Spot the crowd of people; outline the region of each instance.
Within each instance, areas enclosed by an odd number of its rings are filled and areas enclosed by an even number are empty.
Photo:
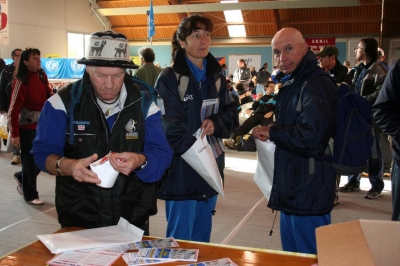
[[[101,55],[89,52],[77,62],[87,66],[83,78],[62,88],[55,95],[50,88],[46,75],[40,66],[40,52],[37,48],[15,49],[11,55],[14,62],[2,71],[0,83],[0,113],[8,113],[8,125],[15,157],[20,156],[23,169],[15,174],[18,192],[28,204],[39,205],[44,203],[37,190],[36,180],[40,170],[56,177],[56,206],[59,222],[63,228],[73,226],[91,228],[114,225],[123,217],[149,234],[149,216],[157,214],[157,199],[165,200],[167,224],[166,236],[209,243],[212,229],[212,219],[217,204],[218,194],[181,156],[197,141],[193,134],[200,128],[216,151],[215,161],[224,180],[225,153],[218,143],[225,139],[225,147],[239,150],[244,135],[251,133],[251,138],[263,141],[270,140],[275,143],[275,177],[267,207],[280,212],[280,231],[283,250],[288,251],[316,254],[315,228],[331,223],[331,211],[338,202],[337,194],[358,191],[361,175],[368,175],[372,187],[364,197],[375,200],[381,196],[384,187],[383,176],[391,169],[385,169],[385,157],[392,162],[392,157],[384,154],[382,147],[390,135],[394,153],[392,170],[393,220],[400,220],[400,188],[398,119],[400,98],[397,92],[399,82],[399,61],[391,68],[384,64],[383,52],[374,38],[362,38],[356,50],[357,65],[352,69],[348,62],[341,64],[338,59],[339,51],[335,46],[326,46],[316,53],[310,50],[301,33],[295,28],[283,28],[274,35],[271,45],[276,66],[270,73],[266,62],[258,71],[241,58],[237,63],[238,68],[230,76],[225,64],[221,65],[210,52],[213,24],[206,16],[192,15],[182,19],[171,41],[173,65],[163,68],[155,66],[155,52],[149,47],[138,50],[142,66],[137,66],[130,60],[128,52],[117,57],[114,47],[130,47],[124,34],[108,31],[93,33],[89,39],[89,48],[103,42]],[[369,101],[375,116],[374,133],[375,151],[369,160],[368,171],[348,177],[348,183],[343,187],[338,187],[340,179],[333,167],[332,161],[318,155],[325,151],[336,127],[335,111],[337,98],[335,83],[346,82],[355,92]],[[119,174],[113,188],[102,188],[100,179],[89,167],[91,163],[104,157]],[[202,120],[201,115],[203,100],[218,99],[219,104],[211,115]],[[163,105],[147,97],[144,82],[156,89]],[[239,115],[244,104],[251,104],[251,116],[239,126]],[[322,69],[330,75],[318,75],[304,83],[306,76]],[[310,169],[310,157],[314,162]]]

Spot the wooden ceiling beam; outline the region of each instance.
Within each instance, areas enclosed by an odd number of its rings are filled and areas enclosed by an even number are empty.
[[[380,22],[380,18],[364,18],[366,19],[361,18],[359,19],[344,19],[340,20],[336,19],[323,20],[303,21],[298,21],[294,20],[288,21],[283,21],[282,24],[300,24],[304,25],[305,24],[324,24],[335,23],[333,24],[342,23],[347,23],[345,24],[356,23],[375,22]]]
[[[267,21],[265,22],[228,22],[218,23],[214,23],[214,27],[220,27],[230,25],[246,25],[253,26],[260,25],[275,24],[275,22],[271,21]],[[147,25],[114,25],[113,24],[112,29],[133,29],[131,28],[140,29],[147,28]],[[157,28],[176,28],[177,26],[177,24],[167,24],[161,25],[157,24],[156,27]]]

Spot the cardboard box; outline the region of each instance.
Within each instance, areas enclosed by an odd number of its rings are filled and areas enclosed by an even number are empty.
[[[400,222],[376,220],[367,220],[361,219],[344,223],[330,225],[317,228],[316,233],[318,262],[318,266],[342,265],[357,266],[371,266],[375,265],[382,266],[400,266]]]

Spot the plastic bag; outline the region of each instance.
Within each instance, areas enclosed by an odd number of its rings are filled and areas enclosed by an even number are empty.
[[[0,137],[4,139],[7,139],[8,137],[7,119],[7,115],[6,114],[2,114],[0,118]]]

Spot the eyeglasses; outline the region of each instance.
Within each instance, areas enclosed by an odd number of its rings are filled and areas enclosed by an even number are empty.
[[[356,47],[355,49],[354,47],[354,52],[356,52],[358,50],[363,50],[365,48],[361,47]]]

